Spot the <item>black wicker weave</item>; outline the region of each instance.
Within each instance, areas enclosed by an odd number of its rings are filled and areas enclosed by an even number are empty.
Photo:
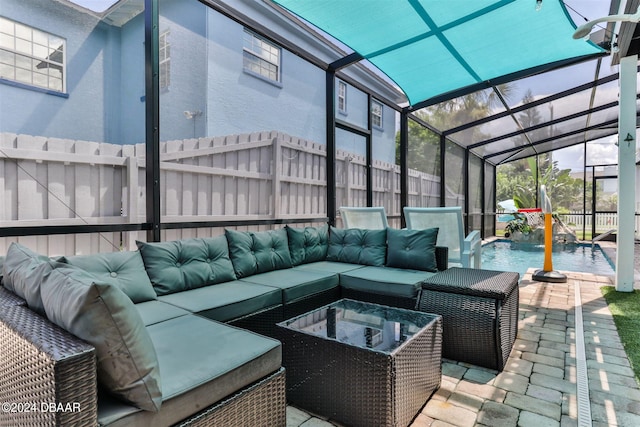
[[[425,314],[424,326],[392,352],[386,352],[345,343],[307,333],[287,326],[291,321],[279,323],[280,338],[283,343],[283,364],[287,371],[287,398],[291,404],[351,426],[407,426],[439,386],[441,379],[441,341],[442,321],[440,316]],[[417,312],[387,307],[383,308],[402,317],[402,312],[415,316]],[[381,307],[377,305],[357,302],[364,307]],[[325,308],[321,308],[309,313],[312,317]]]
[[[352,299],[399,308],[414,309],[417,301],[417,297],[413,298],[379,294],[346,288],[342,288],[342,297],[345,298]]]
[[[283,319],[283,309],[282,305],[276,305],[278,306],[268,308],[250,315],[238,318],[228,322],[229,324],[243,329],[247,329],[260,334],[272,337],[276,336],[275,325]]]
[[[340,288],[336,286],[337,287],[331,289],[308,296],[285,304],[284,311],[284,318],[282,320],[291,318],[307,312],[314,309],[331,303],[340,299]]]
[[[519,300],[518,273],[460,268],[451,268],[423,281],[421,295],[417,307],[419,311],[443,315],[443,357],[501,371],[511,351],[517,332]]]

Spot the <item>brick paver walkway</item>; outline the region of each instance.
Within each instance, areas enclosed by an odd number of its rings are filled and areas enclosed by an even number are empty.
[[[551,426],[640,426],[640,391],[620,341],[611,315],[600,290],[600,286],[611,285],[612,278],[583,273],[568,273],[568,284],[554,284],[531,281],[531,268],[520,282],[520,316],[518,336],[504,372],[499,372],[449,360],[443,360],[443,373],[441,386],[426,404],[413,422],[412,427],[477,426],[497,427],[502,426],[542,427]],[[308,414],[294,407],[287,407],[287,427],[327,427],[340,425]],[[576,317],[581,318],[584,340],[584,352],[580,352],[581,339],[576,340]],[[581,302],[581,315],[576,316],[576,300]],[[584,388],[579,387],[580,372],[584,372]],[[579,299],[574,293],[579,288]]]

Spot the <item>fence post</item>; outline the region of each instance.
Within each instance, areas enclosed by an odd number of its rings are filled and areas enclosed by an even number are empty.
[[[125,204],[123,207],[123,214],[127,215],[129,224],[138,222],[139,211],[138,202],[139,179],[138,178],[138,160],[134,153],[129,153],[126,157],[125,168],[126,166],[126,184],[128,189],[126,196]],[[138,231],[130,231],[124,233],[123,245],[123,249],[128,250],[136,250],[136,246],[135,242],[138,238]]]
[[[397,179],[395,171],[395,166],[391,166],[389,170],[390,178],[390,190],[388,191],[390,202],[388,205],[390,208],[391,215],[395,215],[399,213],[396,210],[395,199],[396,185]],[[402,206],[399,210],[401,211]]]
[[[282,142],[279,134],[273,138],[273,175],[272,179],[273,209],[273,218],[279,218],[281,214],[281,187],[282,165]]]

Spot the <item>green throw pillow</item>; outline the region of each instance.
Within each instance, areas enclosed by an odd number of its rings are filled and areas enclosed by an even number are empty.
[[[437,271],[437,267],[435,249],[438,232],[438,228],[433,228],[421,230],[401,230],[389,228],[387,232],[388,249],[387,256],[387,266],[392,267],[429,271],[433,272]]]
[[[377,230],[359,229],[338,229],[331,226],[329,236],[329,243],[326,260],[365,265],[376,266],[384,266],[386,258],[386,251],[387,247],[386,242],[386,229]]]
[[[285,228],[287,232],[289,246],[292,264],[297,265],[325,260],[328,247],[328,226],[317,227],[313,227],[295,228],[287,226]]]
[[[100,282],[107,283],[117,286],[135,303],[155,300],[157,297],[151,282],[144,268],[144,264],[141,256],[138,251],[127,251],[123,252],[103,253],[94,255],[74,256],[64,258],[63,261],[73,266],[77,267],[90,273]]]
[[[228,229],[225,230],[225,234],[228,241],[230,257],[238,278],[248,277],[254,274],[292,267],[292,264],[286,229],[282,229],[257,232],[248,231],[244,232]]]
[[[3,265],[3,286],[25,300],[29,308],[43,316],[44,310],[41,295],[41,289],[43,277],[47,275],[52,269],[49,257],[35,253],[27,247],[15,242],[9,246]]]
[[[95,347],[96,351],[98,381],[104,388],[117,397],[144,410],[157,412],[162,402],[162,392],[160,380],[160,371],[155,349],[138,312],[130,299],[116,286],[110,284],[97,282],[91,274],[65,264],[51,261],[55,268],[44,279],[42,286],[42,300],[47,317],[52,322]]]
[[[162,295],[201,287],[214,284],[235,280],[236,276],[229,255],[227,241],[223,235],[211,238],[197,238],[155,243],[136,242],[140,251],[146,271],[157,294]]]

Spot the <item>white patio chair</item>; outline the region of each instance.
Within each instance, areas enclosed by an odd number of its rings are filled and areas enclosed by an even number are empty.
[[[430,208],[404,207],[404,212],[406,224],[408,229],[423,229],[439,227],[437,242],[437,246],[444,246],[448,247],[449,265],[460,265],[467,268],[481,268],[481,239],[479,231],[475,230],[465,236],[461,207],[442,207]]]
[[[339,208],[344,229],[345,228],[378,229],[386,229],[388,226],[387,216],[384,207],[341,207]]]

